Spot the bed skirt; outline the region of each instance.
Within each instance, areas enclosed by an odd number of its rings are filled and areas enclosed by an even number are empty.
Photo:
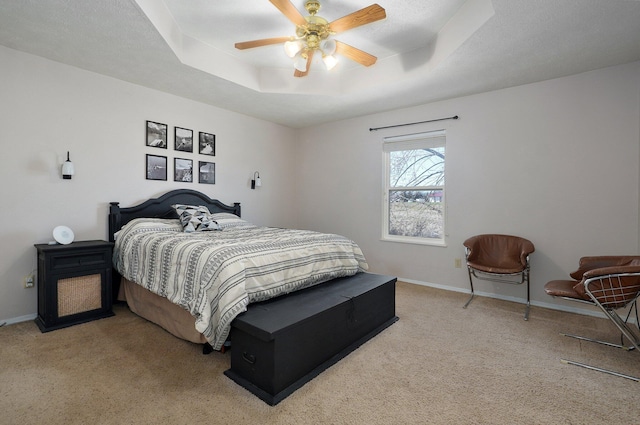
[[[158,325],[176,337],[195,343],[202,344],[207,343],[206,338],[195,329],[195,319],[188,311],[164,298],[129,280],[122,277],[118,296],[118,300],[126,302],[132,312]]]

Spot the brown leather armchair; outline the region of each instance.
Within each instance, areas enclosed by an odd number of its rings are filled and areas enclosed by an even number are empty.
[[[581,257],[578,270],[569,274],[574,280],[556,280],[548,282],[544,288],[545,292],[552,296],[594,305],[601,309],[621,332],[621,343],[617,344],[569,334],[563,335],[579,339],[598,343],[627,350],[640,350],[640,330],[637,326],[638,322],[637,300],[640,296],[640,256],[592,256],[594,257]],[[608,370],[562,359],[564,363],[573,364],[639,381],[640,379]],[[629,307],[625,320],[615,311]],[[629,322],[629,317],[635,311],[636,326],[635,330]],[[624,345],[625,337],[632,345]]]
[[[467,307],[474,297],[473,278],[503,283],[518,284],[526,283],[527,291],[527,299],[524,320],[528,320],[530,304],[529,276],[530,272],[529,255],[535,251],[535,247],[531,241],[517,236],[498,234],[484,234],[471,237],[463,242],[471,289],[471,295],[463,308]]]

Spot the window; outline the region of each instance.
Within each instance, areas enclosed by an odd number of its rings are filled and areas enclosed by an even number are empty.
[[[431,132],[385,138],[383,146],[385,174],[385,185],[383,221],[383,240],[387,240],[438,245],[444,245],[445,221],[445,131]]]

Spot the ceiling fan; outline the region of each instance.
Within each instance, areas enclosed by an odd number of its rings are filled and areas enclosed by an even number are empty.
[[[304,6],[310,16],[304,17],[289,0],[268,0],[277,8],[292,22],[296,25],[296,36],[277,37],[236,43],[235,47],[241,50],[283,43],[288,56],[294,59],[295,77],[302,77],[307,75],[315,52],[321,53],[323,61],[329,70],[338,62],[333,55],[338,54],[365,66],[373,65],[378,58],[370,54],[342,42],[329,38],[332,35],[386,18],[385,9],[378,5],[374,4],[331,22],[316,15],[321,6],[319,0],[307,0]]]

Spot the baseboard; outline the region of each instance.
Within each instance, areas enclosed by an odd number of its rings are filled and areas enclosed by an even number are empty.
[[[533,300],[529,303],[533,306],[554,310],[578,314],[600,318],[607,318],[600,310],[598,310],[587,308],[581,308],[537,301]],[[398,281],[445,290],[455,292],[470,294],[470,290],[459,288],[439,284],[398,277]],[[508,296],[498,294],[479,291],[475,290],[475,296],[485,297],[523,304],[526,304],[526,300],[523,298]],[[630,318],[629,323],[635,323],[635,318]],[[575,303],[581,305],[581,303]]]
[[[30,314],[32,315],[28,315],[2,320],[0,320],[0,326],[9,325],[18,323],[23,322],[35,320],[37,316],[37,314]]]

